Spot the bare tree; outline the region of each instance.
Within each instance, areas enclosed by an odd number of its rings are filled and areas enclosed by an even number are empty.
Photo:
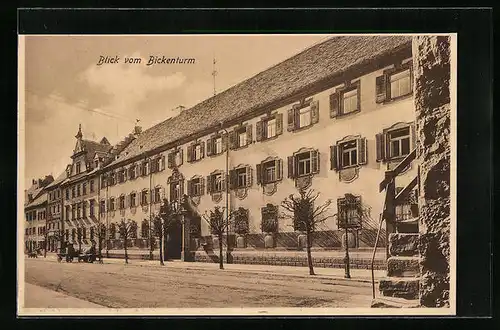
[[[212,234],[218,236],[219,246],[219,268],[224,270],[223,263],[223,249],[222,245],[223,235],[227,230],[228,226],[228,222],[224,216],[224,212],[225,208],[223,208],[216,206],[213,210],[209,210],[209,213],[205,212],[202,217],[207,223]]]
[[[152,220],[153,224],[153,233],[159,238],[160,260],[160,264],[164,266],[164,259],[167,259],[163,255],[163,238],[166,237],[168,231],[178,220],[178,215],[175,211],[173,207],[171,202],[164,198],[160,207],[160,210],[158,214],[154,215]]]
[[[97,232],[98,242],[98,254],[99,262],[102,263],[102,249],[103,241],[105,240],[106,236],[106,226],[102,223],[101,222],[98,226]]]
[[[129,240],[129,239],[133,237],[133,232],[137,230],[137,226],[135,222],[129,219],[125,220],[123,218],[119,224],[118,223],[120,235],[122,238],[124,242],[125,259],[125,263],[128,264],[128,252],[127,248]]]
[[[308,190],[300,190],[298,196],[291,194],[281,202],[281,206],[285,211],[279,216],[283,218],[293,218],[294,228],[304,232],[306,236],[306,246],[308,266],[310,275],[315,275],[312,262],[311,249],[313,238],[313,234],[319,225],[329,218],[335,216],[327,214],[332,201],[328,200],[319,206],[315,206],[315,203],[320,194],[311,189]]]
[[[78,249],[78,253],[81,253],[82,237],[82,227],[78,226],[80,227],[77,227],[77,233]]]

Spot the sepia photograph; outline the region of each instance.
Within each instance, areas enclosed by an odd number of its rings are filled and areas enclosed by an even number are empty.
[[[18,264],[18,316],[69,315],[456,315],[456,122],[457,34],[430,34],[245,34],[115,35],[19,35],[18,184],[17,252]]]

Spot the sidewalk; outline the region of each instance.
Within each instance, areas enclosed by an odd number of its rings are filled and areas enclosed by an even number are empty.
[[[24,284],[24,308],[105,308],[105,307],[97,304],[58,292],[35,285],[27,283]]]
[[[224,272],[228,272],[252,274],[281,275],[302,278],[315,278],[349,282],[366,283],[371,285],[371,269],[350,269],[351,278],[346,280],[345,276],[345,269],[315,267],[314,271],[316,275],[314,276],[309,275],[309,267],[283,266],[251,264],[230,264],[224,263]],[[196,262],[166,261],[165,266],[161,266],[158,260],[130,260],[127,266],[146,267],[162,267],[166,269],[170,268],[192,270],[206,270],[219,271],[219,263],[214,263]],[[108,258],[103,258],[104,264],[124,264],[124,259]],[[385,270],[374,270],[374,277],[376,282],[387,275]],[[51,260],[56,261],[56,255],[51,255],[47,254],[47,260]]]

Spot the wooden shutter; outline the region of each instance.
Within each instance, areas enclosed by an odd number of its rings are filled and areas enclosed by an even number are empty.
[[[276,135],[281,135],[283,132],[283,114],[281,113],[277,113],[275,118],[276,120]]]
[[[165,197],[166,199],[165,190],[165,189],[162,185],[161,190],[161,197],[160,195],[161,199],[162,201]]]
[[[293,156],[288,156],[288,178],[295,178],[295,157]]]
[[[295,114],[296,112],[294,108],[292,108],[288,110],[287,117],[287,131],[291,131],[295,130]]]
[[[260,163],[258,164],[256,164],[256,180],[258,185],[261,185],[259,184],[263,183],[262,172],[262,164]]]
[[[163,171],[165,168],[165,157],[163,154],[160,159],[160,169],[158,170]]]
[[[236,149],[238,146],[237,134],[236,130],[234,130],[229,133],[229,141],[230,149]]]
[[[210,175],[206,177],[207,189],[207,194],[211,194],[213,186],[212,188],[212,176]]]
[[[311,162],[311,169],[312,173],[319,173],[320,166],[319,163],[319,154],[318,150],[313,150],[310,152]]]
[[[224,152],[227,150],[228,140],[228,134],[224,133],[221,137],[222,148],[221,148],[223,153]]]
[[[204,195],[205,191],[205,179],[202,177],[199,178],[200,186],[200,195]]]
[[[366,142],[366,138],[362,137],[357,139],[357,144],[358,158],[357,156],[358,163],[359,165],[363,165],[367,163],[367,153]]]
[[[213,140],[214,142],[213,138],[209,138],[206,142],[206,154],[207,156],[211,156],[213,153]]]
[[[228,184],[227,179],[228,181],[228,176],[226,172],[223,172],[222,176],[221,180],[222,178],[222,183],[221,185],[222,191],[225,191]]]
[[[252,185],[253,178],[252,177],[252,168],[251,166],[247,166],[246,169],[246,187],[251,187]]]
[[[330,118],[334,118],[338,116],[339,114],[339,106],[340,96],[338,92],[336,92],[330,95]]]
[[[187,194],[188,196],[192,196],[193,195],[192,192],[192,180],[187,180]]]
[[[187,148],[187,160],[188,162],[192,162],[193,160],[193,149],[194,145],[188,145]]]
[[[168,153],[168,168],[172,169],[175,165],[175,151],[171,151],[173,152]]]
[[[204,158],[205,154],[205,143],[206,142],[202,141],[200,143],[200,157],[203,158]]]
[[[229,188],[231,189],[235,189],[237,186],[237,174],[236,170],[233,169],[229,171]]]
[[[247,145],[253,143],[253,128],[252,124],[248,124],[246,127],[247,141]]]
[[[283,163],[281,159],[277,159],[279,160],[275,160],[276,179],[277,181],[282,180],[283,167]]]
[[[339,169],[338,156],[338,149],[337,145],[333,145],[331,146],[330,147],[330,162],[331,168],[329,169],[337,171]]]
[[[258,141],[258,142],[263,140],[263,126],[264,122],[262,121],[258,121],[256,124],[256,141]]]
[[[319,101],[317,100],[311,102],[311,112],[310,110],[311,118],[311,123],[314,124],[319,122]]]
[[[386,157],[385,152],[385,134],[383,133],[380,133],[376,134],[376,160],[377,162],[382,161],[384,161]]]
[[[410,134],[411,148],[410,152],[411,151],[416,148],[416,128],[414,123],[413,123],[411,124],[410,125]]]
[[[179,166],[183,164],[183,150],[181,147],[179,150],[178,148],[179,156],[179,164],[176,165]],[[175,157],[174,160],[175,162]]]
[[[382,75],[377,77],[376,78],[376,103],[381,103],[385,101],[387,97],[387,79],[385,74]]]

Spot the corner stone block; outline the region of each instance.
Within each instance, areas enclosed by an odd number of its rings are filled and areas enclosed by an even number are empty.
[[[389,235],[389,252],[391,256],[414,256],[418,255],[419,234],[407,233],[393,233]]]
[[[387,272],[389,277],[416,277],[420,276],[420,272],[419,259],[418,257],[390,257],[387,261]]]
[[[391,278],[389,277],[384,279],[380,280],[379,287],[380,290],[384,296],[396,297],[408,299],[419,299],[419,279],[407,278]]]

